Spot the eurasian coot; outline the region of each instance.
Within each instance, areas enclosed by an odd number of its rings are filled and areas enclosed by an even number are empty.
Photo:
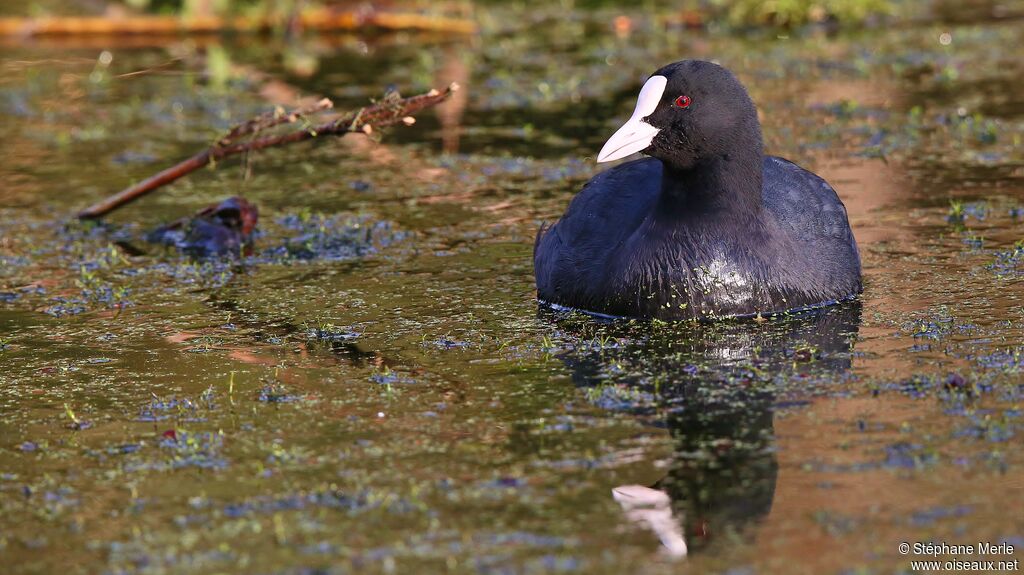
[[[605,143],[597,162],[617,160],[639,151],[650,157],[621,164],[595,176],[578,192],[559,222],[538,232],[533,255],[539,299],[543,302],[607,315],[667,319],[708,319],[779,312],[828,304],[852,297],[862,290],[859,252],[843,204],[831,186],[820,177],[784,159],[764,154],[758,113],[744,87],[730,71],[708,61],[685,60],[663,67],[648,79],[641,90],[632,117]]]

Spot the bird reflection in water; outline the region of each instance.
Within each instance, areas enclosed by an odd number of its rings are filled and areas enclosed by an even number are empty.
[[[652,485],[620,485],[612,490],[613,499],[621,505],[627,519],[652,531],[661,542],[663,554],[679,558],[708,547],[715,540],[753,537],[752,526],[771,512],[779,466],[774,451],[774,409],[810,395],[824,383],[837,381],[850,369],[852,350],[860,326],[861,304],[855,301],[821,309],[763,321],[744,320],[712,323],[655,324],[623,321],[601,322],[575,314],[545,310],[541,312],[580,345],[560,355],[578,387],[593,388],[592,401],[607,408],[632,410],[644,421],[667,429],[672,438],[673,450],[664,477]],[[610,384],[625,385],[640,401],[609,401],[597,390]]]

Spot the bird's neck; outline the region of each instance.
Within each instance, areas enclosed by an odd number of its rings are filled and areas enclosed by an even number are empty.
[[[663,160],[663,173],[660,198],[658,208],[665,213],[707,214],[718,213],[737,215],[759,213],[763,206],[763,154],[760,144],[754,149],[720,155],[705,159],[692,167],[678,168]]]

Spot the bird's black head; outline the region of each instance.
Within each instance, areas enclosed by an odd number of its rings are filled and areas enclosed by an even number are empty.
[[[598,162],[617,160],[638,151],[656,158],[677,169],[689,169],[709,159],[727,157],[734,154],[762,153],[762,142],[756,109],[744,87],[734,75],[723,67],[706,61],[685,60],[662,67],[649,78],[641,90],[633,116],[609,139],[598,156]]]

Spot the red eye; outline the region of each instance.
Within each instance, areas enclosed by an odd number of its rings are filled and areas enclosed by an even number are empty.
[[[684,95],[680,95],[675,99],[674,104],[676,107],[683,108],[687,108],[691,103],[691,97]]]

